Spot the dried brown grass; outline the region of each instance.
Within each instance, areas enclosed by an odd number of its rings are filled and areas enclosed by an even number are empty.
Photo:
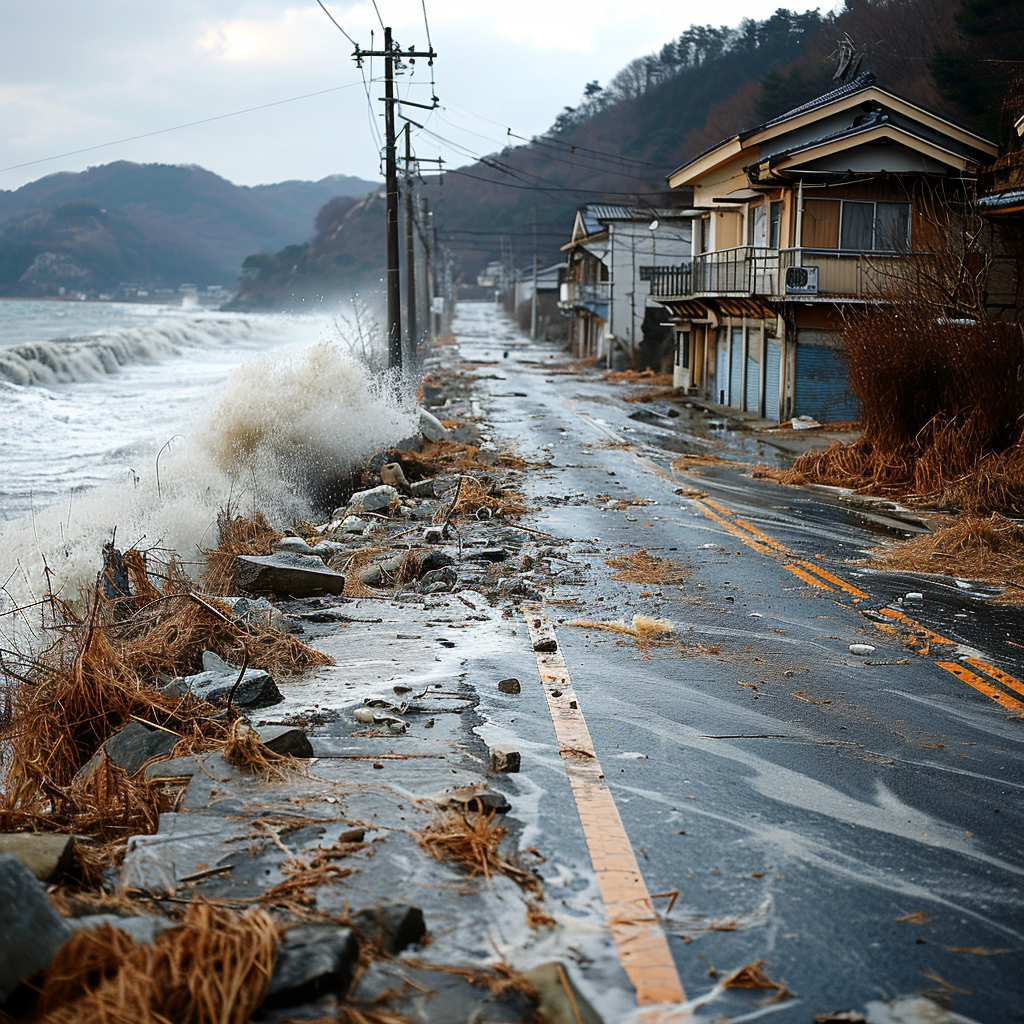
[[[673,374],[660,374],[651,369],[637,370],[627,369],[618,371],[612,370],[606,371],[603,375],[604,380],[617,383],[638,383],[647,384],[653,387],[672,389],[673,381]]]
[[[863,406],[864,436],[851,444],[836,443],[798,458],[790,471],[759,469],[756,475],[791,484],[821,483],[980,515],[994,511],[1024,511],[1024,388],[1019,384],[1024,367],[1024,334],[1020,325],[985,321],[956,323],[943,318],[932,303],[901,295],[897,301],[846,315],[843,325],[843,343],[851,389]]]
[[[58,952],[54,962],[41,978],[34,1007],[24,1019],[32,1024],[168,1024],[172,1021],[193,1024],[246,1024],[265,998],[276,954],[279,931],[268,913],[257,908],[242,915],[198,901],[191,904],[180,924],[164,931],[152,945],[136,943],[127,933],[108,924],[74,933]]]
[[[773,981],[763,971],[766,961],[758,959],[734,971],[721,981],[721,985],[726,988],[763,989],[771,990],[775,993],[764,1002],[769,1005],[795,996],[783,984]]]
[[[575,619],[567,624],[574,627],[604,630],[631,636],[636,640],[638,648],[645,648],[665,643],[670,643],[675,630],[673,623],[665,619],[657,619],[642,615],[635,615],[631,623],[627,624],[624,620],[602,621],[587,619]]]
[[[456,862],[471,876],[483,875],[486,879],[496,875],[506,875],[529,893],[540,896],[541,892],[539,882],[535,875],[499,853],[499,848],[508,831],[496,822],[496,813],[469,816],[452,811],[438,816],[426,829],[413,833],[420,846],[437,860],[450,860]]]
[[[647,550],[643,549],[625,556],[607,559],[606,564],[618,570],[611,575],[616,579],[643,584],[676,585],[693,575],[693,569],[689,564],[677,563],[650,555]]]
[[[520,496],[510,491],[506,491],[495,485],[486,486],[479,481],[471,478],[462,478],[452,502],[438,510],[434,516],[434,522],[443,522],[460,516],[480,518],[481,512],[486,512],[488,518],[513,517],[521,516],[528,511]]]
[[[990,582],[1004,586],[1004,600],[1024,604],[1024,523],[994,513],[988,517],[970,516],[959,517],[935,531],[889,547],[875,548],[872,552],[885,568],[900,571],[935,573]]]
[[[215,709],[191,695],[172,697],[154,685],[159,675],[183,675],[200,669],[203,650],[281,675],[331,660],[279,630],[233,620],[226,606],[193,593],[185,576],[169,571],[163,594],[130,611],[137,598],[110,603],[97,591],[88,597],[83,613],[53,600],[49,625],[54,641],[41,655],[4,660],[0,671],[12,684],[10,720],[0,737],[7,747],[7,773],[0,799],[0,829],[65,829],[110,843],[136,832],[151,832],[166,798],[162,790],[107,764],[75,782],[75,775],[108,738],[134,718],[178,735],[177,753],[220,746],[227,739],[228,719],[211,717]]]

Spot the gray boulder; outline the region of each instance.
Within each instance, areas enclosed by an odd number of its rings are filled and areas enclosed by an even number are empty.
[[[321,596],[327,594],[340,594],[344,592],[345,579],[343,575],[328,569],[317,555],[281,552],[270,556],[236,556],[235,583],[240,589],[254,593],[266,592],[297,597]]]
[[[67,923],[72,931],[78,931],[92,929],[108,924],[127,933],[138,943],[152,945],[160,934],[167,929],[175,926],[175,922],[167,919],[146,915],[147,916],[124,917],[113,914],[95,914],[69,920]]]
[[[50,965],[58,949],[69,935],[69,927],[50,903],[44,887],[18,858],[9,854],[0,854],[0,1003],[5,1002],[22,980],[43,970]]]
[[[409,946],[420,942],[426,934],[426,928],[423,912],[418,908],[403,903],[367,908],[356,913],[353,918],[353,922],[369,941],[389,955],[395,956]]]
[[[105,758],[132,776],[151,759],[169,754],[180,738],[173,733],[133,720],[104,742],[89,761],[77,772],[73,782],[80,785],[101,766]]]
[[[359,945],[352,930],[329,925],[311,924],[297,926],[287,931],[279,949],[264,1006],[270,1008],[295,1005],[307,1002],[327,993],[345,994],[350,986],[359,957]]]
[[[203,653],[204,672],[176,679],[165,686],[164,691],[180,694],[190,692],[201,699],[215,704],[226,701],[239,678],[241,667],[226,662],[213,652],[207,651]],[[280,703],[284,698],[270,674],[261,669],[247,669],[234,693],[233,704],[242,707],[265,707]]]
[[[313,748],[305,731],[298,727],[280,726],[269,726],[256,729],[261,742],[272,752],[282,755],[289,755],[299,758],[312,758],[314,754]]]

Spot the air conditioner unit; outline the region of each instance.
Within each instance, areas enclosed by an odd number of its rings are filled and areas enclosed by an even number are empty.
[[[786,268],[785,281],[785,291],[787,295],[816,295],[818,291],[818,266],[791,266]]]

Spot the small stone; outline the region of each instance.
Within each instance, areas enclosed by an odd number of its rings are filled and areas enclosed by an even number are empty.
[[[298,537],[283,537],[274,542],[273,546],[273,550],[277,551],[304,554],[314,554],[313,548],[302,538]]]
[[[50,965],[56,952],[69,935],[68,927],[51,903],[43,886],[17,856],[0,853],[0,1003],[5,1002],[22,980],[43,970]]]
[[[435,484],[434,479],[428,479],[413,482],[409,485],[411,494],[416,497],[426,498],[435,496]]]
[[[374,713],[372,709],[365,707],[358,707],[353,710],[352,714],[356,721],[365,724],[372,724],[375,719]]]
[[[520,772],[521,758],[520,752],[512,746],[507,744],[497,744],[490,748],[490,768],[493,773],[516,773]]]
[[[856,656],[868,656],[876,652],[876,648],[873,645],[861,643],[849,644],[849,652]]]
[[[351,983],[359,956],[358,943],[351,929],[319,924],[309,924],[290,928],[279,947],[267,995],[263,1005],[269,1008],[298,1005],[328,993],[344,994]]]
[[[304,730],[296,727],[282,726],[271,726],[256,729],[257,733],[261,741],[269,750],[280,755],[290,755],[297,758],[310,758],[314,756],[313,748]]]
[[[346,511],[350,515],[382,511],[387,509],[398,497],[398,491],[395,487],[387,485],[381,485],[374,488],[353,493]]]
[[[557,641],[552,637],[542,639],[535,642],[533,646],[534,651],[538,653],[552,653],[557,652],[558,648]]]
[[[507,550],[500,547],[494,548],[484,548],[465,554],[468,560],[486,561],[494,563],[502,562],[508,559],[509,555]]]
[[[520,681],[516,678],[512,677],[498,681],[498,690],[503,693],[512,694],[518,694],[522,691]]]
[[[379,761],[375,761],[373,764],[373,769],[383,769],[383,763]]]
[[[398,463],[389,463],[381,467],[380,474],[382,483],[395,488],[407,495],[411,494],[411,490],[408,482],[405,477],[402,466]]]
[[[58,881],[70,866],[74,849],[74,837],[53,833],[0,833],[0,855],[9,854],[18,858],[40,882],[49,883]]]
[[[420,430],[423,436],[427,441],[434,442],[445,440],[449,440],[449,431],[444,426],[442,422],[426,410],[421,408],[420,413]]]
[[[504,814],[511,810],[511,806],[503,795],[484,785],[457,787],[434,798],[435,804],[442,809],[450,808],[462,811],[488,814],[492,812]]]

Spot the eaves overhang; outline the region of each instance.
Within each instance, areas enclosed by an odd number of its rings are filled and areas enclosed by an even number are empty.
[[[735,135],[700,155],[692,161],[678,168],[669,175],[667,179],[671,188],[677,188],[685,185],[694,184],[704,175],[739,155],[745,147],[740,143],[740,135]]]

